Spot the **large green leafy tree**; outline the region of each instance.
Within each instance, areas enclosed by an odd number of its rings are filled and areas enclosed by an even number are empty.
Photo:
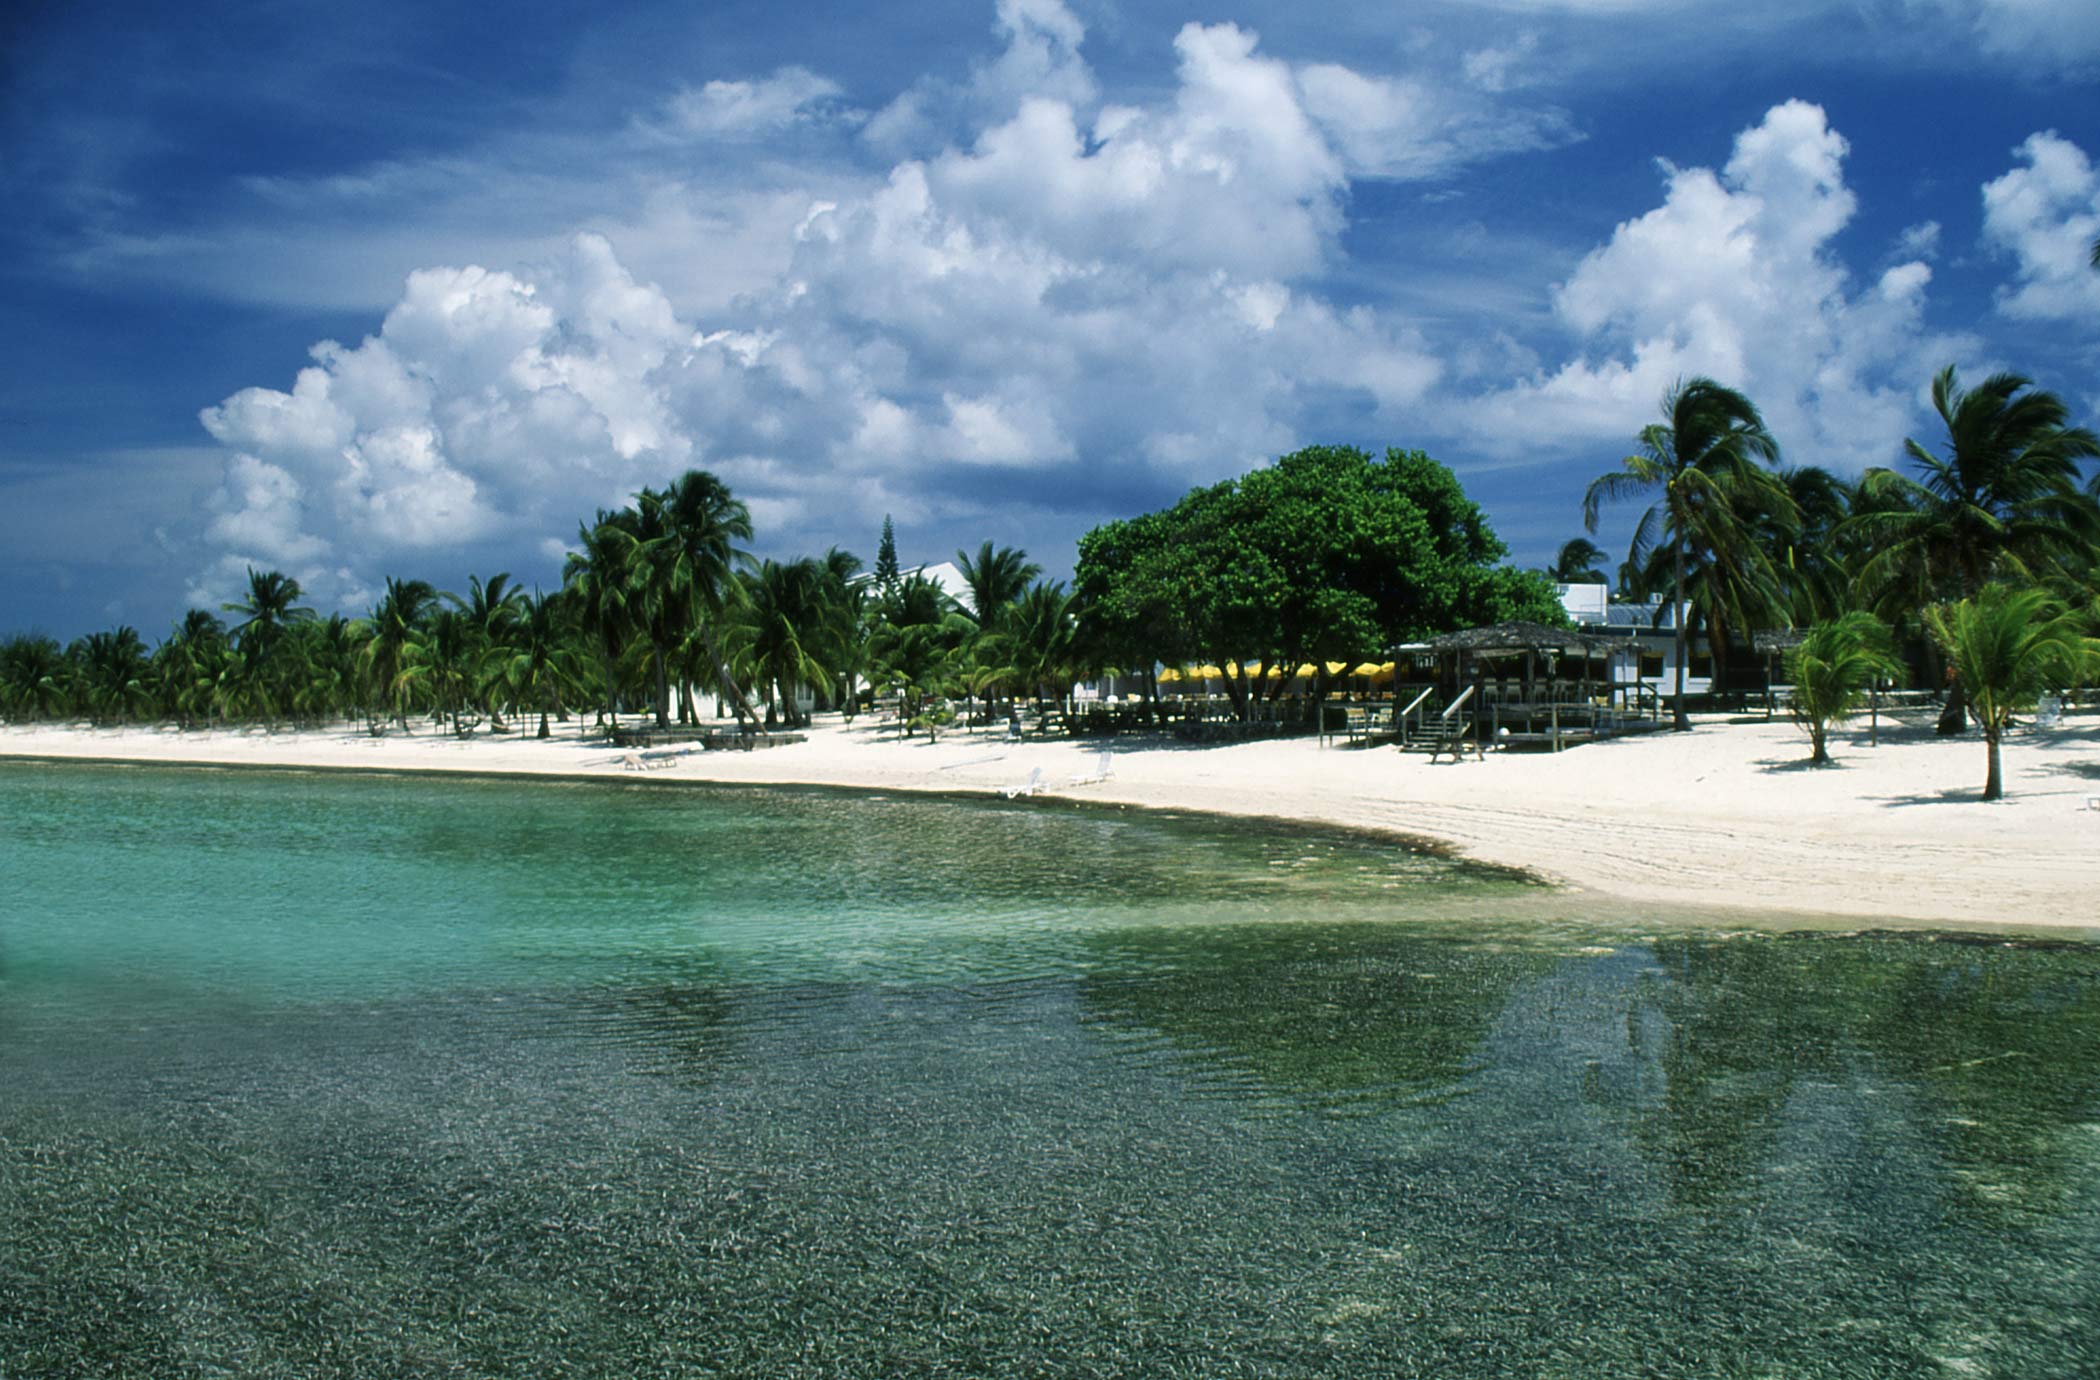
[[[1688,577],[1695,565],[1702,568],[1703,613],[1711,638],[1725,637],[1728,625],[1746,630],[1783,585],[1768,548],[1756,538],[1756,513],[1787,515],[1793,501],[1767,466],[1777,461],[1778,448],[1754,405],[1742,394],[1706,378],[1694,378],[1675,385],[1662,401],[1663,420],[1641,430],[1638,449],[1615,470],[1592,481],[1584,495],[1583,514],[1586,529],[1595,532],[1603,502],[1653,495],[1653,500],[1635,527],[1628,564],[1641,569],[1658,546],[1666,551],[1672,592],[1676,672],[1673,699],[1673,727],[1688,731],[1684,685],[1689,649]]]
[[[2085,635],[2083,615],[2066,609],[2044,588],[2015,588],[1993,583],[1970,598],[1929,610],[1926,616],[1974,710],[1987,747],[1987,771],[1983,800],[1994,801],[2002,798],[2001,739],[2013,713],[2032,706],[2043,692],[2078,681],[2100,663],[2100,641]]]
[[[1110,664],[1141,665],[1208,660],[1229,668],[1228,687],[1241,714],[1250,715],[1253,701],[1270,667],[1312,662],[1323,667],[1315,695],[1326,692],[1324,662],[1362,660],[1397,642],[1513,618],[1559,623],[1565,618],[1545,576],[1502,565],[1507,551],[1449,470],[1420,452],[1390,449],[1380,458],[1353,447],[1312,447],[1282,457],[1272,466],[1189,494],[1171,509],[1097,527],[1081,540],[1076,582],[1089,641]]]

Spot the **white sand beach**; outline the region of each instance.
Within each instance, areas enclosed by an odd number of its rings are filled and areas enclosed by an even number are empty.
[[[640,785],[685,782],[816,784],[874,790],[973,793],[996,799],[1040,768],[1046,788],[1036,801],[1070,800],[1326,823],[1438,841],[1471,858],[1526,869],[1607,905],[1612,899],[1710,914],[1784,912],[1867,923],[2075,928],[2100,934],[2100,717],[2087,714],[2007,739],[2005,801],[1979,803],[1986,753],[1977,738],[1937,739],[1924,722],[1882,723],[1879,746],[1869,746],[1864,720],[1833,735],[1834,767],[1808,768],[1806,735],[1791,724],[1706,719],[1690,734],[1659,733],[1550,753],[1499,753],[1453,765],[1383,747],[1323,746],[1304,738],[1211,747],[1160,739],[1006,741],[991,732],[903,740],[889,724],[820,720],[805,743],[749,752],[678,752],[659,768],[637,773],[623,764],[628,753],[576,738],[573,724],[549,742],[515,734],[461,739],[429,730],[374,738],[357,729],[292,733],[19,727],[0,730],[0,756],[226,765],[605,776]],[[1080,784],[1107,748],[1113,776]]]

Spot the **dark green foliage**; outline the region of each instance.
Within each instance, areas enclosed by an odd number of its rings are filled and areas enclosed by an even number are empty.
[[[1095,528],[1081,539],[1076,582],[1086,629],[1112,664],[1231,662],[1239,671],[1230,684],[1243,710],[1266,668],[1379,657],[1391,644],[1515,618],[1560,624],[1566,618],[1545,576],[1500,564],[1507,551],[1449,470],[1419,451],[1388,450],[1382,459],[1350,447],[1312,447],[1280,458],[1273,466],[1189,494],[1173,508]]]
[[[894,588],[900,577],[900,568],[896,550],[894,530],[891,518],[887,513],[884,518],[875,565],[872,574],[878,591],[885,593]]]

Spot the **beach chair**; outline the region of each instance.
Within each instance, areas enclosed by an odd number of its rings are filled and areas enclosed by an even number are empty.
[[[1084,771],[1074,774],[1070,780],[1070,784],[1075,786],[1099,783],[1113,777],[1112,755],[1110,751],[1104,750],[1098,753],[1094,769],[1090,772]]]
[[[1044,775],[1041,767],[1035,767],[1024,782],[1002,789],[1002,795],[1009,799],[1024,796],[1032,796],[1041,792],[1045,786]]]

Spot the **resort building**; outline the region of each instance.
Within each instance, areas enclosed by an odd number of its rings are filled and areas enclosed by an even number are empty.
[[[1608,586],[1602,583],[1557,584],[1556,591],[1571,620],[1585,633],[1625,640],[1610,656],[1610,678],[1612,685],[1644,684],[1661,694],[1675,693],[1675,647],[1677,610],[1661,598],[1639,602],[1611,600]],[[1688,695],[1704,695],[1712,688],[1712,656],[1705,636],[1695,632],[1689,642],[1690,655],[1685,676],[1685,690]]]

